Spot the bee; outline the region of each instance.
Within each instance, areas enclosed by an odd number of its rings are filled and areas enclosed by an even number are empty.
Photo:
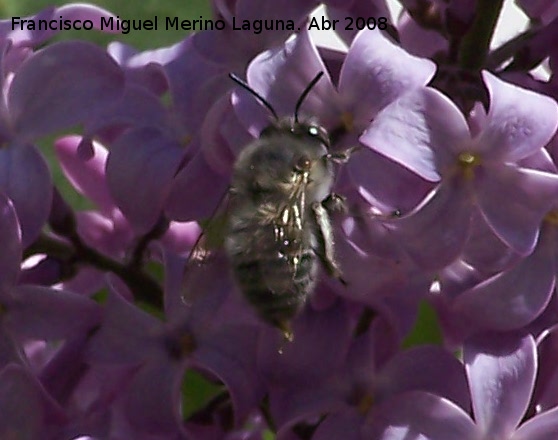
[[[297,101],[293,117],[279,118],[273,108],[264,98],[233,74],[229,76],[269,109],[274,118],[273,122],[261,132],[260,137],[244,147],[234,164],[231,183],[228,193],[224,247],[236,282],[244,296],[264,321],[281,330],[286,340],[292,340],[291,321],[303,307],[316,285],[320,263],[327,273],[344,283],[335,257],[334,240],[330,216],[332,210],[343,210],[344,199],[331,191],[334,181],[334,164],[348,161],[348,153],[330,153],[330,139],[326,129],[315,122],[299,120],[299,110],[305,98],[322,76],[321,71],[308,85]],[[200,255],[207,253],[194,250]]]

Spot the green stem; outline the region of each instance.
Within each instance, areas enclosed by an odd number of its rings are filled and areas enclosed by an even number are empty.
[[[489,51],[490,45],[498,19],[500,15],[503,4],[503,0],[477,0],[477,5],[474,20],[469,30],[462,40],[459,52],[459,65],[464,69],[477,71],[483,68]]]

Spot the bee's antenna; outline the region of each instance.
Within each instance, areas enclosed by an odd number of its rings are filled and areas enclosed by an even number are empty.
[[[295,106],[295,110],[294,115],[295,123],[298,123],[298,112],[303,102],[309,93],[323,75],[325,73],[321,70],[308,85],[302,93],[299,98]]]
[[[236,83],[243,88],[253,95],[259,101],[269,110],[276,120],[280,120],[276,112],[269,102],[263,97],[248,85],[248,84],[233,73],[229,73],[229,77]]]

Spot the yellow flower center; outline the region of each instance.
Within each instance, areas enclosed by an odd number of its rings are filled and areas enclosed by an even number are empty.
[[[358,403],[357,408],[360,413],[364,415],[365,414],[370,410],[374,403],[374,399],[371,393],[365,393],[360,399]]]
[[[545,215],[544,220],[546,222],[554,226],[558,226],[558,210],[551,210]]]
[[[474,168],[481,164],[481,160],[479,156],[469,152],[461,152],[458,157],[458,164],[463,174],[466,179],[472,179],[474,176]]]
[[[350,112],[343,112],[341,116],[341,121],[344,128],[347,133],[349,133],[353,131],[354,127],[354,118],[352,113]]]

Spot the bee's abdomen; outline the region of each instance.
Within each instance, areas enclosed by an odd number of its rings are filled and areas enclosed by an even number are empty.
[[[233,271],[239,286],[247,300],[252,304],[263,319],[272,324],[278,326],[294,317],[304,304],[315,283],[317,264],[316,256],[310,246],[281,246],[269,232],[269,227],[259,225],[253,228],[249,233],[252,239],[246,240],[247,229],[233,231],[229,237],[229,247]]]

